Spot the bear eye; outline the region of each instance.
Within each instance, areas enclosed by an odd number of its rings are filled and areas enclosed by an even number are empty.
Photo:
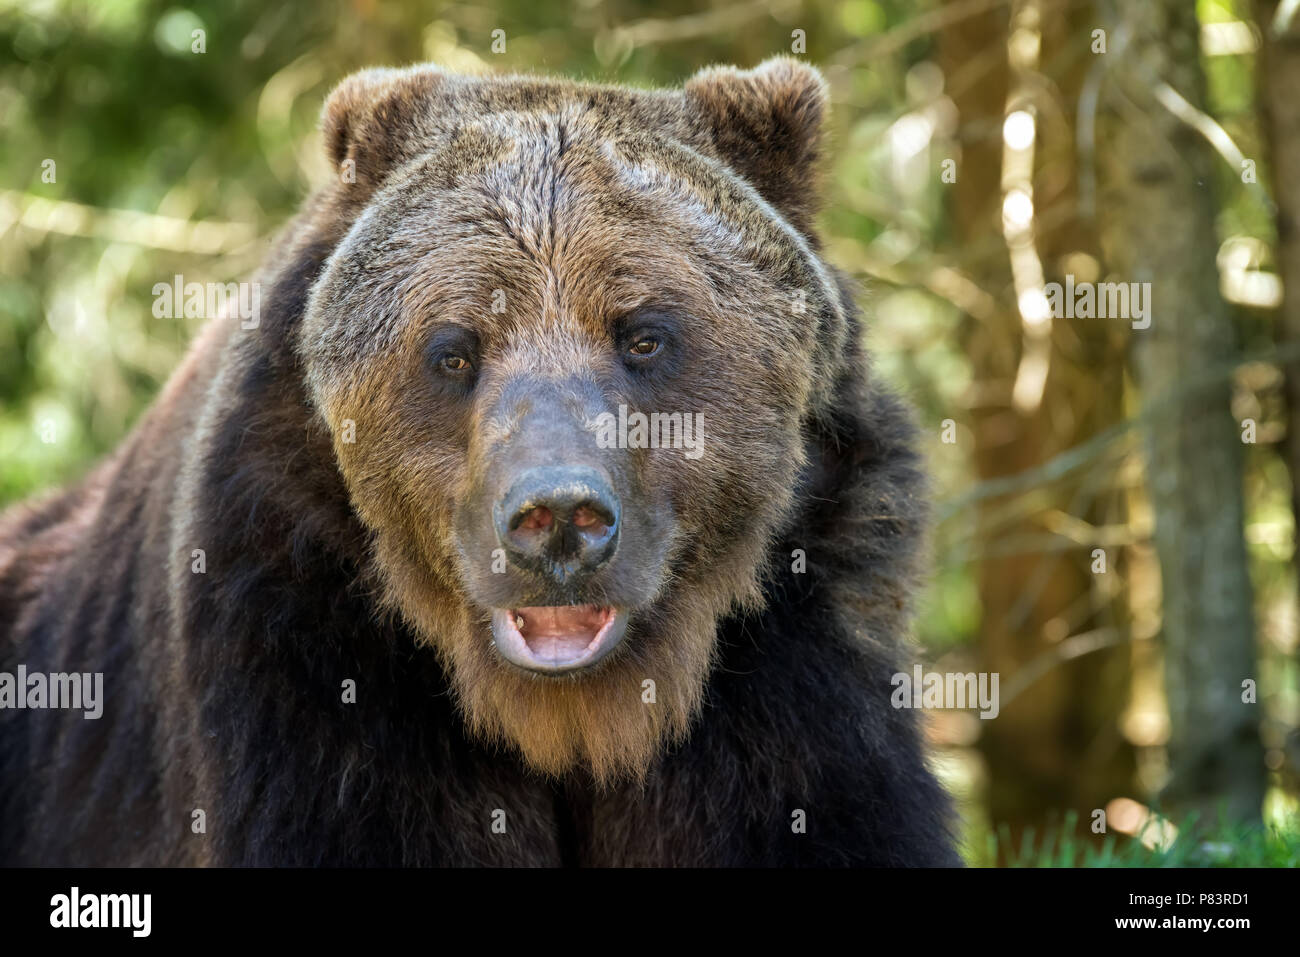
[[[660,340],[652,336],[646,336],[639,337],[629,348],[629,354],[640,358],[644,358],[652,356],[658,353],[662,347]]]
[[[479,356],[479,344],[477,336],[473,331],[461,326],[447,325],[437,330],[431,337],[426,348],[427,368],[435,373],[435,377],[443,386],[451,389],[453,394],[462,394],[472,388],[477,374],[477,364]]]
[[[643,307],[625,314],[614,322],[612,329],[615,347],[621,356],[623,364],[632,374],[651,376],[656,379],[672,375],[683,357],[678,321],[666,307]]]

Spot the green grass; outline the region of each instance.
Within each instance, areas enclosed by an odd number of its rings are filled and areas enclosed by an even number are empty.
[[[986,861],[997,861],[1000,852],[1011,867],[1300,867],[1300,817],[1294,817],[1281,826],[1236,823],[1221,821],[1211,828],[1196,828],[1194,815],[1180,824],[1178,836],[1165,846],[1148,847],[1142,841],[1126,835],[1108,834],[1099,844],[1078,839],[1077,815],[1066,814],[1063,825],[1047,832],[1042,841],[1031,831],[1026,832],[1019,848],[1013,846],[1008,833],[987,835]]]

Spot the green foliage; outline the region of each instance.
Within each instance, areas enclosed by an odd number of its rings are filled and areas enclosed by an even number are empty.
[[[1300,817],[1293,817],[1283,823],[1270,825],[1220,821],[1210,828],[1198,829],[1194,814],[1187,817],[1176,839],[1162,846],[1155,840],[1141,841],[1156,829],[1154,824],[1134,836],[1108,834],[1098,843],[1079,838],[1077,815],[1070,812],[1059,827],[1045,829],[1041,841],[1031,829],[1016,843],[1004,829],[1000,835],[987,833],[982,855],[968,862],[983,865],[1001,859],[1012,867],[1145,867],[1190,868],[1215,867],[1300,867]]]

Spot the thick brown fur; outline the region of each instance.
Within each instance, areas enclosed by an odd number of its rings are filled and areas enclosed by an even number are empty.
[[[368,71],[343,82],[324,108],[324,145],[339,177],[311,199],[268,258],[259,328],[214,319],[134,434],[79,486],[0,518],[0,670],[105,672],[105,714],[0,710],[0,863],[708,864],[951,864],[947,800],[925,767],[914,715],[889,707],[890,676],[901,668],[925,518],[925,489],[906,412],[872,381],[849,288],[821,259],[812,226],[826,87],[814,69],[780,58],[751,71],[706,69],[677,91],[642,91],[530,77],[465,78],[430,67]],[[567,410],[582,423],[618,405],[703,415],[705,454],[691,459],[679,449],[622,450],[610,466],[625,499],[622,542],[594,597],[635,611],[625,641],[595,669],[565,678],[542,677],[506,663],[490,640],[488,612],[541,586],[489,570],[492,543],[481,525],[538,406]],[[614,320],[649,307],[674,317],[678,348],[655,376],[629,377],[619,365]],[[431,378],[427,343],[448,327],[474,337],[481,360],[471,390]],[[206,551],[206,573],[192,573],[192,550]],[[551,592],[543,605],[595,599]],[[356,680],[357,703],[340,701],[346,679]],[[207,814],[206,833],[191,829],[194,808]],[[496,809],[505,810],[505,834],[490,829]],[[791,572],[796,549],[807,556],[807,572]]]

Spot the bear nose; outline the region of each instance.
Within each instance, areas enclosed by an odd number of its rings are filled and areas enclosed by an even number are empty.
[[[576,466],[543,466],[528,469],[516,479],[494,510],[497,538],[513,564],[563,580],[574,574],[594,571],[609,561],[616,549],[619,531],[619,502],[607,479],[595,468]]]

